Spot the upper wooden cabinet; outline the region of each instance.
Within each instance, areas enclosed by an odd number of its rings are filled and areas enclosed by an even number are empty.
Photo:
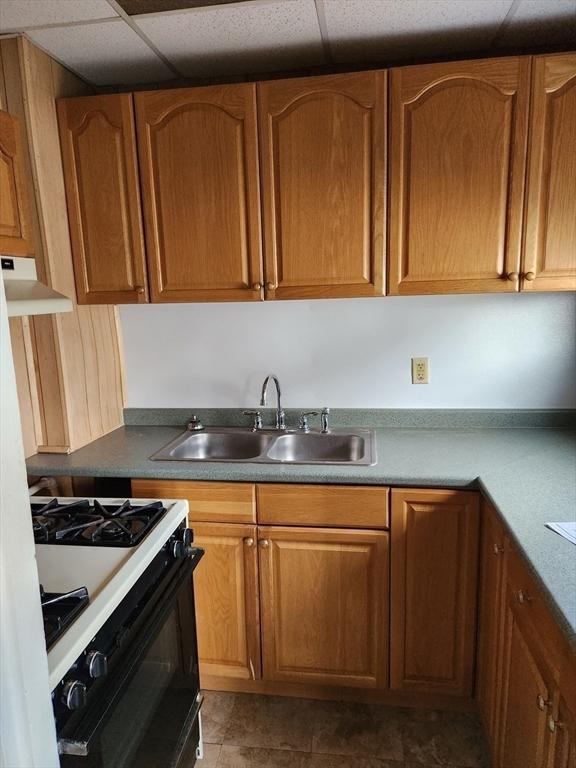
[[[24,256],[32,253],[32,243],[29,228],[29,205],[23,167],[23,146],[19,119],[0,109],[0,253],[9,255]]]
[[[392,489],[391,549],[391,648],[390,687],[394,690],[468,696],[472,696],[474,677],[478,559],[479,495],[473,492],[411,489]]]
[[[383,70],[363,73],[265,82],[258,85],[266,268],[266,297],[279,299],[370,296],[384,294],[386,153],[386,74]]]
[[[78,302],[84,304],[147,302],[147,283],[142,225],[132,96],[127,94],[62,99],[58,103],[59,124]]]
[[[519,290],[520,260],[530,78],[530,59],[526,57],[442,63],[393,69],[390,78],[390,174],[389,293],[394,294],[506,292]]]
[[[532,93],[526,223],[525,229],[522,290],[576,290],[576,53],[534,57],[532,76]]]
[[[253,83],[176,90],[136,93],[135,100],[151,300],[162,302],[188,301],[262,300],[261,242],[256,119],[256,87]]]

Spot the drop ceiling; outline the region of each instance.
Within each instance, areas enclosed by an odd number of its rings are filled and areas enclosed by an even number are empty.
[[[576,47],[576,0],[245,0],[239,3],[232,0],[0,0],[0,34],[22,33],[93,85],[128,85],[167,81],[176,78],[204,78],[233,76],[333,64],[381,63],[446,55],[465,55],[480,51],[496,55],[514,47],[560,46]]]

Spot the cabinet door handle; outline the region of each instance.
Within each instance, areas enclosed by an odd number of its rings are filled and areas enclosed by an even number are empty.
[[[538,694],[537,697],[537,703],[538,709],[542,710],[540,711],[545,711],[550,704],[551,702],[545,698],[542,694]]]
[[[532,597],[521,589],[517,591],[517,599],[519,604],[523,605],[531,602],[532,601]]]
[[[256,282],[252,284],[252,289],[256,291],[260,291],[262,289],[262,285],[260,282]]]
[[[271,290],[270,291],[274,290],[278,287],[276,283],[272,282],[267,282],[266,285],[267,290]]]
[[[138,285],[136,285],[135,288],[136,293],[141,294],[142,294],[146,291],[145,290],[144,286]]]
[[[504,546],[498,543],[494,543],[493,546],[493,554],[498,555],[504,552]]]
[[[507,274],[507,279],[510,281],[514,281],[514,282],[518,281],[519,277],[519,273],[517,272],[511,272]]]
[[[550,732],[554,733],[557,727],[558,728],[560,729],[564,727],[564,723],[562,721],[556,720],[555,720],[553,716],[550,716],[548,720],[548,727]]]
[[[536,276],[536,275],[533,271],[529,271],[523,275],[523,278],[528,281],[532,281],[535,280]]]
[[[258,543],[263,548],[268,548],[269,546],[269,540],[265,539],[260,539]]]
[[[244,543],[247,547],[251,547],[254,546],[254,539],[251,537],[248,537],[244,538]]]
[[[249,665],[251,678],[252,680],[256,680],[255,670],[254,667],[253,662],[251,658],[249,658]]]

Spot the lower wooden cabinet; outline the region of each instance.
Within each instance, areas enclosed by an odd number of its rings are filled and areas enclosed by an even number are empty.
[[[260,675],[260,629],[258,572],[257,568],[256,525],[193,523],[195,544],[205,549],[205,555],[194,576],[197,619],[197,628],[201,681],[204,686],[209,676],[227,677],[245,679],[258,679]]]
[[[501,661],[501,644],[504,620],[504,604],[506,537],[505,531],[494,510],[486,501],[482,503],[482,527],[480,560],[481,576],[479,599],[478,661],[476,695],[481,716],[491,744],[497,744],[499,721],[498,707],[500,687]],[[491,759],[495,763],[495,754]]]
[[[391,551],[391,640],[390,687],[395,690],[470,697],[473,692],[475,652],[478,558],[479,496],[476,492],[411,489],[392,489]]]
[[[501,550],[503,528],[489,507],[485,512],[483,543],[483,570],[480,619],[481,625],[478,682],[478,700],[485,724],[493,768],[576,768],[576,737],[575,733],[576,691],[576,655],[566,642],[545,604],[540,590],[506,536]],[[498,558],[490,563],[490,549],[495,543],[498,547]],[[493,643],[499,634],[501,642]]]
[[[576,768],[576,718],[566,702],[564,696],[560,693],[553,712],[548,719],[548,761],[547,768]],[[576,687],[576,675],[572,675],[571,685]]]
[[[501,768],[545,768],[545,755],[547,720],[547,708],[551,699],[551,687],[547,678],[548,671],[535,651],[531,634],[518,615],[515,595],[507,594],[502,687],[502,705],[500,713],[500,736],[498,744],[497,765]]]
[[[258,530],[260,571],[264,678],[272,681],[374,688],[386,687],[387,681],[388,630],[388,533],[383,531],[260,526]]]

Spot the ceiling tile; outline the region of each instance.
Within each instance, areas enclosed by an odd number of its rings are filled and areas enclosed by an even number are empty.
[[[29,27],[41,26],[51,24],[59,24],[117,17],[117,13],[106,0],[78,0],[74,3],[69,0],[0,0],[0,32],[19,31]]]
[[[90,82],[97,85],[145,83],[172,78],[173,74],[160,58],[147,46],[134,30],[122,20],[117,20],[64,27],[57,27],[35,30],[26,33],[31,39],[66,65]]]
[[[188,77],[243,73],[305,66],[323,63],[324,55],[314,0],[267,0],[258,2],[253,1],[194,9],[166,14],[137,16],[133,18],[146,35],[183,75]]]
[[[331,51],[337,60],[344,61],[372,59],[378,61],[396,57],[418,57],[455,51],[465,51],[487,47],[491,42],[511,7],[513,0],[405,0],[320,0],[323,8]]]
[[[497,44],[501,46],[541,45],[574,44],[576,40],[576,0],[520,0],[501,35],[498,36]]]

